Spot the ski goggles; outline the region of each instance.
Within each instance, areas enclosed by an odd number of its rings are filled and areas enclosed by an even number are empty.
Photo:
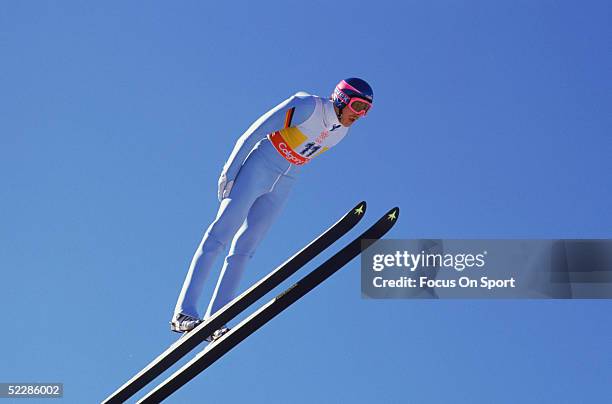
[[[372,107],[372,103],[362,98],[355,97],[350,100],[348,104],[349,109],[353,112],[361,116],[365,116],[369,111]]]

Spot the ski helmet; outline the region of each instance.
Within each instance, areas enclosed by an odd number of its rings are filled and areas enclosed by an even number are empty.
[[[362,113],[365,114],[369,110],[373,101],[373,91],[369,84],[366,81],[359,78],[349,78],[339,82],[335,88],[331,98],[335,106],[341,111],[345,107],[350,105],[353,98],[357,98],[365,102],[370,106]]]

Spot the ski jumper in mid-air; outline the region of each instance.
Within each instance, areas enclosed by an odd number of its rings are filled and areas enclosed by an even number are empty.
[[[256,120],[238,140],[225,165],[219,178],[218,193],[220,204],[215,220],[209,225],[193,258],[179,296],[171,323],[171,330],[178,332],[190,331],[201,322],[197,307],[205,280],[220,253],[231,243],[210,303],[204,317],[204,321],[234,298],[246,265],[269,228],[280,212],[302,166],[317,156],[334,146],[345,137],[351,125],[370,110],[373,100],[373,89],[363,80],[356,77],[340,81],[329,99],[300,92],[279,104]],[[225,327],[214,334],[219,336],[228,331]]]

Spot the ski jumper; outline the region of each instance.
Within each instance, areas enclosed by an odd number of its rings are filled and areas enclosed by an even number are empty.
[[[219,254],[231,242],[229,252],[225,259],[216,287],[204,318],[208,318],[235,297],[246,263],[252,258],[257,247],[282,209],[302,165],[334,146],[347,134],[348,128],[341,125],[330,100],[300,92],[289,98],[256,120],[238,140],[223,169],[228,181],[234,181],[230,194],[221,201],[216,217],[206,231],[194,255],[176,305],[175,312],[198,317],[198,303],[205,281]]]

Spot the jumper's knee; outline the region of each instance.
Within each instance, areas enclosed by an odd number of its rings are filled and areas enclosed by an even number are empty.
[[[254,257],[255,251],[249,252],[239,252],[232,250],[228,253],[228,258],[232,258],[239,259],[248,260]]]
[[[200,244],[199,249],[202,253],[218,253],[224,250],[227,244],[215,237],[215,235],[207,231]]]
[[[242,220],[237,220],[237,217],[231,215],[226,211],[222,215],[216,218],[210,225],[206,231],[205,238],[209,238],[214,240],[218,243],[222,244],[224,249],[229,243],[231,239],[232,239],[242,223]]]

